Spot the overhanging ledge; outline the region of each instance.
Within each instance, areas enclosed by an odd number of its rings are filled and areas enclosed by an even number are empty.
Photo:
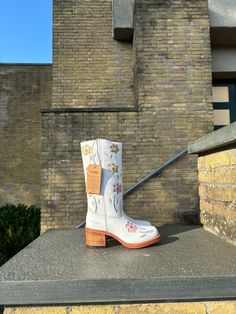
[[[181,278],[177,277],[171,277],[169,278],[138,278],[128,279],[72,280],[65,281],[61,280],[45,281],[24,281],[26,282],[17,281],[13,283],[7,282],[1,284],[0,289],[1,294],[0,301],[2,305],[19,305],[74,304],[101,304],[110,303],[157,302],[170,301],[168,302],[181,301],[199,301],[206,300],[210,301],[215,300],[235,300],[236,278],[232,277],[224,278],[226,277],[198,277],[194,278],[190,277]]]
[[[84,244],[84,231],[76,229],[65,229],[49,230],[39,237],[0,268],[0,304],[6,305],[73,304],[85,304],[179,301],[216,300],[229,300],[236,299],[236,280],[235,247],[216,236],[206,231],[202,227],[174,225],[174,226],[159,227],[162,238],[160,243],[148,248],[137,250],[130,250],[114,243],[103,249],[88,249]]]
[[[133,0],[112,0],[112,28],[113,38],[119,41],[127,41],[131,42],[133,40],[134,22],[133,23],[134,17],[134,9],[135,1]]]
[[[222,148],[227,146],[232,145],[236,147],[236,122],[234,122],[229,125],[215,131],[202,137],[196,141],[191,145],[188,148],[188,153],[191,154],[197,154],[204,153],[208,151],[213,151],[213,150]]]

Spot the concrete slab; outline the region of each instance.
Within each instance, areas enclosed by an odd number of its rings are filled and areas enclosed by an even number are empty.
[[[124,41],[132,41],[133,37],[133,32],[134,24],[133,26],[134,12],[134,0],[112,0],[112,22],[113,38],[117,40]]]
[[[229,125],[210,133],[202,137],[196,141],[191,145],[188,148],[188,153],[191,154],[198,154],[204,152],[210,151],[224,147],[231,145],[234,145],[231,147],[236,147],[236,122],[234,122]]]
[[[234,0],[223,0],[225,1],[219,0],[208,0],[210,22],[210,27],[235,27],[236,25],[236,13],[235,15],[236,7],[236,1]]]
[[[65,229],[49,230],[30,244],[0,268],[0,304],[6,305],[76,303],[80,304],[85,303],[138,302],[152,301],[236,299],[236,247],[226,242],[220,238],[206,231],[202,227],[177,225],[159,228],[162,236],[160,243],[145,249],[133,250],[127,249],[111,240],[107,248],[97,249],[88,249],[84,244],[84,229]]]

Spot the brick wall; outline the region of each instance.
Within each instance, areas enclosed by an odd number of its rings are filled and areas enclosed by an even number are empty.
[[[211,97],[211,71],[210,48],[207,1],[179,0],[136,0],[134,38],[133,45],[114,41],[111,36],[111,1],[93,2],[60,1],[56,0],[54,6],[54,53],[55,65],[53,65],[53,107],[61,108],[61,112],[43,112],[42,117],[43,150],[42,203],[43,210],[42,219],[42,232],[48,228],[71,227],[85,219],[86,207],[83,172],[79,145],[80,141],[100,137],[117,140],[123,143],[124,186],[128,187],[183,149],[193,141],[212,130],[213,120]],[[188,216],[199,211],[196,158],[192,156],[186,156],[164,172],[161,177],[152,179],[125,199],[125,210],[132,216],[147,218],[156,224],[164,224],[188,221]],[[109,112],[105,113],[93,112],[86,113],[67,111],[63,111],[63,107],[78,108],[82,106],[111,108],[120,107],[121,102],[125,108],[135,108],[138,112]],[[110,80],[109,93],[105,85],[97,88],[95,83],[98,79],[97,72],[102,82]],[[110,61],[120,57],[122,67]],[[96,48],[106,44],[106,50]],[[130,82],[134,83],[131,96]],[[122,76],[127,69],[130,74]],[[82,27],[74,27],[75,22]],[[114,80],[119,83],[113,85]],[[101,19],[104,25],[100,25]]]
[[[45,107],[51,107],[51,65],[28,65],[0,64],[0,145],[1,149],[0,160],[0,206],[8,202],[16,204],[20,202],[28,205],[35,204],[40,205],[40,173],[41,125],[39,109]]]
[[[201,213],[201,220],[205,228],[231,241],[235,241],[236,237],[236,180],[236,149],[231,149],[200,157],[198,160],[199,180],[200,207]]]
[[[134,106],[133,79],[133,69],[134,65],[133,58],[132,43],[120,43],[112,39],[112,0],[86,1],[70,0],[64,1],[58,0],[54,0],[53,11],[54,11],[53,34],[53,92],[52,97],[53,107],[93,107]]]

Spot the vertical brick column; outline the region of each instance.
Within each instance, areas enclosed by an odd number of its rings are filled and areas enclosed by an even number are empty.
[[[189,142],[212,130],[212,111],[211,96],[212,92],[211,69],[211,57],[209,31],[208,10],[207,0],[145,0],[136,0],[135,29],[136,73],[138,104],[145,113],[150,113],[156,116],[156,133],[162,144],[166,143],[177,148],[184,147]]]
[[[43,107],[47,108],[51,106],[51,85],[52,77],[51,72],[52,70],[51,65],[44,65],[30,64],[26,65],[20,64],[0,64],[0,145],[1,149],[0,160],[0,206],[10,203],[14,204],[25,203],[27,206],[34,205],[40,206],[40,179],[41,131],[40,126],[41,116],[39,110]]]
[[[112,38],[112,0],[79,1],[77,0],[53,0],[53,7],[54,16],[53,23],[53,90],[52,97],[53,107],[112,107],[119,106],[121,107],[134,105],[133,83],[133,60],[132,43],[120,43]]]
[[[212,130],[213,124],[213,117],[211,99],[212,88],[211,73],[211,57],[209,31],[208,10],[207,0],[196,1],[192,0],[137,0],[135,14],[134,45],[136,60],[136,91],[138,106],[142,113],[140,128],[142,128],[140,140],[144,145],[143,149],[149,157],[149,169],[156,164],[161,164],[176,152],[185,148],[191,142]],[[149,190],[150,200],[155,200],[154,208],[159,210],[159,217],[166,217],[165,221],[178,221],[176,216],[180,216],[185,212],[198,211],[196,157],[188,157],[179,161],[159,180],[151,183],[153,191]]]

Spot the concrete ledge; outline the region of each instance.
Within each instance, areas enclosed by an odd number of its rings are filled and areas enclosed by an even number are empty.
[[[113,0],[112,3],[112,22],[113,38],[117,40],[124,41],[132,41],[133,37],[133,31],[134,25],[133,27],[134,9],[134,0]]]
[[[210,25],[212,27],[235,27],[236,25],[236,17],[235,13],[236,9],[236,4],[235,0],[223,0],[225,1],[219,0],[208,0],[209,9]]]
[[[1,284],[0,289],[1,294],[0,301],[4,305],[8,305],[63,304],[93,304],[139,302],[185,301],[216,300],[236,300],[236,281],[236,277],[214,277],[194,278],[190,277],[180,278],[172,277],[170,278],[165,278],[117,279],[91,280],[72,280],[62,281],[58,280],[50,281],[16,281],[13,283],[6,282]]]
[[[129,250],[111,240],[107,248],[97,249],[88,249],[84,244],[84,229],[65,229],[49,230],[30,244],[0,268],[0,304],[6,305],[67,304],[92,304],[109,303],[179,301],[214,300],[229,300],[236,299],[236,280],[235,247],[200,227],[175,225],[159,228],[162,236],[161,243],[148,248],[137,250]]]
[[[217,149],[222,148],[231,144],[236,146],[236,122],[234,122],[229,125],[211,133],[201,138],[196,141],[191,145],[188,148],[188,153],[191,154],[197,154]]]

